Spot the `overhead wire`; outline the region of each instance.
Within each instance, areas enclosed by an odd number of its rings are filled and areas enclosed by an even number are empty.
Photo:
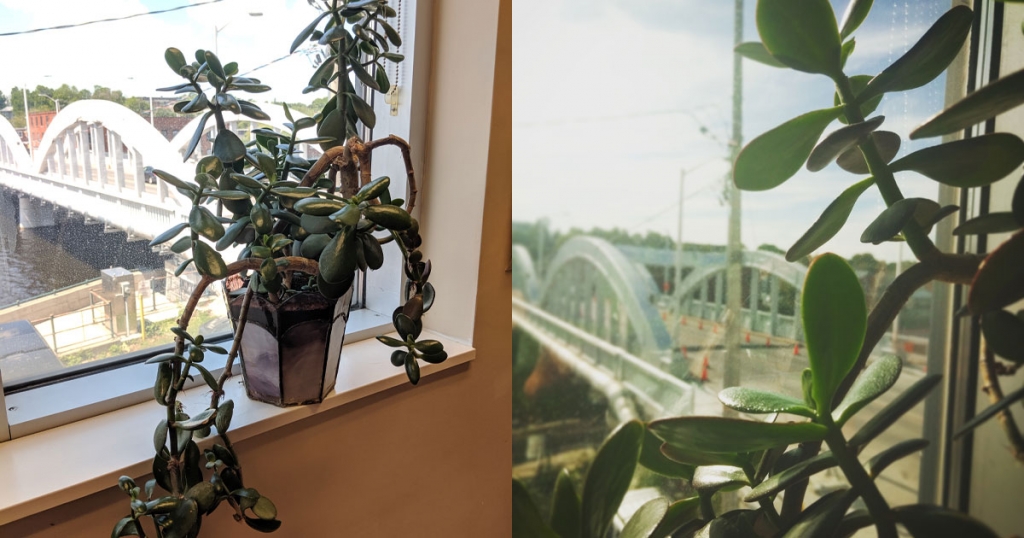
[[[5,37],[29,34],[47,31],[69,29],[95,24],[125,20],[139,17],[155,15],[177,11],[189,8],[218,3],[225,0],[208,0],[204,1],[160,10],[155,10],[123,16],[96,20],[78,23],[39,28],[29,30],[0,33],[0,37]]]

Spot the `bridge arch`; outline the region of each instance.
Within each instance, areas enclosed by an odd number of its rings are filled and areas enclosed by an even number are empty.
[[[536,302],[543,309],[635,355],[649,359],[659,358],[671,349],[672,342],[656,307],[657,287],[649,273],[641,270],[610,243],[599,238],[580,236],[571,239],[561,246],[546,272],[546,276]]]
[[[539,279],[531,256],[528,250],[524,245],[513,245],[512,260],[513,290],[520,293],[527,301],[535,301],[538,295]]]
[[[743,325],[749,329],[770,334],[795,338],[799,337],[800,325],[800,292],[807,268],[800,264],[787,262],[781,255],[764,251],[744,251],[741,266],[750,270],[750,294],[746,300],[750,303],[749,308],[744,308]],[[722,254],[709,263],[705,263],[693,268],[676,289],[672,300],[682,304],[682,312],[698,317],[709,319],[720,319],[724,311],[724,283],[727,266],[726,257]],[[779,312],[780,294],[784,284],[795,289],[792,317]],[[761,275],[767,275],[769,299],[762,301],[763,284]],[[709,288],[714,281],[714,297],[709,299]],[[768,306],[768,312],[761,312],[761,306]],[[711,256],[706,256],[710,262]]]
[[[6,164],[12,166],[22,169],[30,169],[32,161],[28,149],[11,123],[4,117],[0,115],[0,163]]]

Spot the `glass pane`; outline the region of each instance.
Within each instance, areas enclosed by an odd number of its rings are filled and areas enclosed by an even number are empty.
[[[174,112],[175,103],[192,95],[154,89],[182,82],[163,61],[166,47],[179,46],[189,59],[199,46],[215,50],[225,63],[236,60],[241,74],[258,78],[273,90],[248,96],[274,118],[270,125],[230,115],[225,126],[249,142],[255,127],[281,128],[281,102],[288,102],[297,117],[316,111],[310,102],[326,99],[326,92],[308,95],[295,82],[309,77],[313,60],[326,56],[314,42],[287,56],[294,34],[306,25],[317,8],[304,0],[253,1],[239,14],[236,6],[210,5],[109,22],[2,37],[6,50],[32,50],[32,55],[6,54],[0,61],[0,185],[0,366],[5,388],[98,366],[171,344],[170,330],[200,279],[193,265],[173,276],[186,257],[169,251],[175,240],[152,249],[148,244],[155,234],[185,219],[190,202],[146,170],[149,165],[189,179],[200,156],[210,155],[218,125],[211,119],[199,137],[196,150],[185,164],[180,158],[197,128],[197,115]],[[146,7],[126,11],[124,5],[102,3],[85,8],[79,2],[63,1],[52,4],[23,3],[0,7],[0,34],[132,15]],[[230,332],[221,286],[215,283],[201,299],[188,330],[210,336]],[[312,159],[320,155],[319,146],[300,144],[299,149]],[[106,108],[87,110],[87,99],[101,100]],[[240,255],[237,248],[222,252],[229,263]]]
[[[735,138],[742,144],[800,114],[833,106],[834,85],[828,78],[743,60],[741,79],[733,73],[734,11],[733,2],[610,4],[566,1],[524,3],[514,19],[513,348],[513,476],[523,483],[546,515],[558,470],[568,468],[579,489],[600,442],[622,419],[724,414],[717,391],[737,385],[801,396],[801,371],[809,365],[799,317],[801,290],[810,256],[787,262],[785,254],[839,194],[868,174],[851,174],[833,163],[814,174],[803,169],[775,190],[736,193],[730,180]],[[875,75],[907,51],[950,4],[935,0],[914,2],[878,2],[856,35],[856,49],[845,66],[847,75]],[[913,254],[901,242],[862,243],[861,233],[886,206],[873,186],[860,197],[841,231],[813,253],[836,252],[857,272],[870,309],[897,276],[915,263]],[[847,436],[926,372],[934,328],[947,326],[948,312],[935,319],[932,285],[915,294],[871,355],[897,354],[905,365],[896,387],[859,413],[847,426]],[[908,141],[908,131],[945,106],[945,75],[915,90],[887,95],[869,117],[884,115],[882,129],[897,132],[903,140],[896,159],[937,141]],[[921,457],[919,453],[894,464],[877,481],[893,506],[917,501]],[[653,493],[678,499],[693,494],[686,483],[639,470],[620,513],[627,516]],[[863,451],[862,460],[897,442],[922,436],[922,405]],[[938,199],[938,183],[910,172],[898,178],[904,196]],[[824,472],[812,481],[805,504],[846,484],[841,472]],[[753,1],[742,11],[744,41],[757,41]],[[847,2],[835,1],[832,6],[840,18]],[[742,84],[742,100],[733,102],[734,89]],[[832,121],[825,134],[843,125]],[[730,244],[730,228],[739,230]]]

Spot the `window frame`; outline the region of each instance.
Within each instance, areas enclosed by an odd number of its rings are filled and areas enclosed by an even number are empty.
[[[65,369],[60,379],[51,379],[53,374],[19,381],[9,393],[0,374],[0,443],[145,402],[152,398],[151,388],[156,366],[143,364],[145,359],[170,349],[172,345],[158,346]],[[392,134],[407,140],[413,148],[421,149],[412,153],[413,170],[423,169],[423,139],[426,132],[431,21],[429,7],[416,0],[395,0],[401,22],[396,26],[403,40],[402,46],[392,50],[406,55],[399,67],[399,95],[398,115],[394,116],[385,100],[374,98],[370,102],[378,119],[374,130],[366,130],[370,141],[374,132]],[[393,242],[384,245],[385,263],[380,269],[360,275],[356,282],[360,289],[346,328],[345,345],[351,344],[391,331],[391,312],[401,304],[405,281],[401,252]],[[407,194],[406,169],[400,152],[395,148],[385,147],[374,154],[374,177],[386,175],[392,178],[391,190],[393,198],[405,198]],[[223,372],[225,356],[210,353],[208,357],[210,371],[217,377]],[[215,341],[230,341],[231,333],[216,336]],[[200,379],[186,383],[186,388],[202,384]],[[417,46],[425,49],[421,59],[417,60]],[[234,368],[238,377],[240,359],[236,359]],[[395,65],[387,61],[385,68],[392,72]]]

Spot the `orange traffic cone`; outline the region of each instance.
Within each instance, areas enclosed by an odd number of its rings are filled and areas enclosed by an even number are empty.
[[[766,337],[766,347],[770,347],[771,345],[771,341],[770,337]]]
[[[698,329],[701,330],[703,330],[703,320],[700,320],[699,323]]]
[[[745,342],[749,344],[751,340],[750,333],[749,330],[746,334],[745,338]]]
[[[713,324],[713,333],[717,334],[717,331],[718,327],[716,323],[714,326]]]
[[[681,316],[680,320],[680,324],[686,327],[687,323],[685,316]]]
[[[793,350],[794,357],[795,356],[799,355],[799,344],[795,344]]]
[[[708,369],[709,359],[706,354],[703,359],[701,373],[701,383],[709,381],[708,374]]]
[[[685,346],[681,346],[681,353],[683,358],[686,359],[687,357],[687,349]]]

